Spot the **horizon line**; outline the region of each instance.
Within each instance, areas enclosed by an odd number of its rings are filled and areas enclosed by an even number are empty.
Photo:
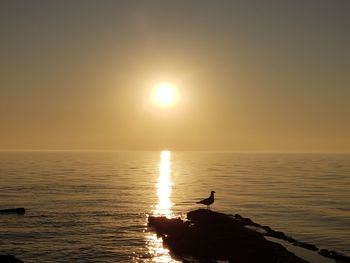
[[[291,151],[269,150],[238,150],[216,149],[173,149],[165,148],[163,149],[0,149],[0,152],[159,152],[163,151],[180,152],[215,152],[245,154],[343,154],[345,155],[350,154],[350,151]]]

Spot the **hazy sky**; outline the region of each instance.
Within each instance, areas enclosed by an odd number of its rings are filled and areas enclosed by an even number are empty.
[[[145,149],[263,151],[295,152],[350,152],[350,1],[295,0],[287,1],[223,1],[202,0],[166,1],[27,1],[1,0],[0,8],[0,149]],[[160,81],[176,82],[182,97],[176,107],[164,111],[149,104],[149,93],[153,84]]]

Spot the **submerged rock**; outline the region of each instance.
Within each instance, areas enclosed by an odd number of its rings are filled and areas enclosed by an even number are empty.
[[[333,250],[321,249],[318,253],[323,256],[334,259],[338,262],[350,263],[350,258],[337,252]]]
[[[265,231],[265,235],[288,241],[289,242],[296,246],[302,247],[309,250],[316,251],[319,249],[313,244],[311,244],[303,242],[298,241],[291,237],[287,236],[284,232],[278,231],[272,229],[268,226],[261,225],[254,222],[249,218],[245,218],[238,214],[235,214],[234,217],[236,220],[240,221],[243,225],[257,227],[255,228],[262,229]]]
[[[25,214],[25,208],[12,208],[10,209],[0,209],[0,214]]]
[[[0,255],[0,262],[3,263],[24,263],[24,262],[12,255]]]
[[[209,262],[213,260],[226,260],[237,263],[249,263],[258,262],[281,263],[285,262],[292,263],[303,263],[307,262],[288,251],[281,245],[265,239],[261,233],[252,230],[245,227],[245,224],[231,216],[216,212],[204,209],[192,211],[187,214],[188,221],[184,221],[179,218],[175,219],[169,219],[165,217],[149,217],[149,225],[153,227],[158,235],[162,236],[164,243],[172,252],[176,256],[184,260],[190,258],[194,258],[201,262]]]
[[[318,251],[318,254],[322,255],[322,256],[333,259],[338,263],[350,263],[350,257],[337,252],[333,250],[323,249],[319,250],[314,244],[310,244],[305,242],[298,241],[293,238],[286,235],[282,232],[278,231],[272,229],[268,226],[261,225],[254,222],[251,219],[242,217],[238,214],[237,214],[233,217],[238,220],[243,224],[247,226],[252,226],[265,231],[264,235],[273,237],[287,241],[292,244],[312,251]]]

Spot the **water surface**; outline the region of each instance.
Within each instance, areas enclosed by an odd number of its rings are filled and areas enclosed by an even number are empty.
[[[42,261],[53,262],[169,262],[174,261],[156,236],[146,228],[147,216],[153,214],[184,216],[189,210],[199,208],[194,202],[209,195],[210,190],[216,190],[216,200],[212,209],[228,213],[238,213],[262,224],[266,224],[291,236],[302,241],[314,243],[321,248],[330,248],[350,255],[350,155],[294,154],[244,154],[216,152],[35,152],[0,152],[0,208],[17,207],[25,207],[27,211],[26,215],[0,215],[0,251],[17,255],[27,263]]]

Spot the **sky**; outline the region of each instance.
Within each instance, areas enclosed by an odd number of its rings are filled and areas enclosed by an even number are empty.
[[[70,150],[219,150],[243,152],[322,152],[350,153],[350,0],[235,1],[188,0],[166,1],[87,1],[31,1],[1,0],[0,7],[0,149],[7,150],[29,149]],[[149,103],[150,89],[158,82],[176,83],[181,98],[174,107],[165,110]]]

